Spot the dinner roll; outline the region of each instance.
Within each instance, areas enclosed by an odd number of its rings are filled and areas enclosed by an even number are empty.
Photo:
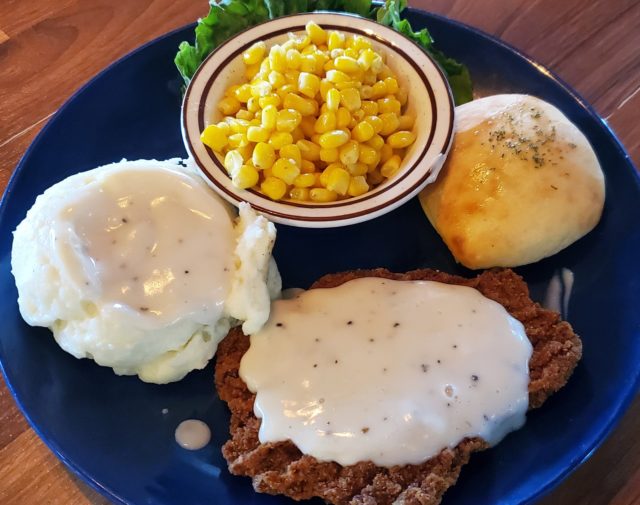
[[[604,203],[605,188],[604,177],[595,153],[583,133],[556,107],[535,97],[517,94],[502,94],[479,99],[456,108],[457,131],[450,154],[437,180],[420,194],[421,204],[428,218],[445,242],[457,261],[470,268],[510,267],[532,263],[556,253],[591,231],[600,219]]]

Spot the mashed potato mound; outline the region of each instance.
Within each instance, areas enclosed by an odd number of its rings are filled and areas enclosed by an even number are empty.
[[[275,226],[243,203],[235,220],[231,207],[218,198],[193,171],[178,160],[162,161],[151,160],[123,161],[71,176],[56,184],[40,195],[14,233],[11,263],[17,287],[20,312],[28,325],[50,327],[59,346],[77,358],[89,358],[121,375],[137,375],[145,382],[166,383],[179,380],[192,370],[203,368],[213,356],[219,342],[232,326],[241,322],[245,334],[257,331],[268,319],[271,299],[280,295],[281,279],[271,254],[276,234]],[[173,250],[183,239],[174,239],[177,231],[185,241],[205,238],[186,249]],[[114,217],[122,209],[124,218]]]

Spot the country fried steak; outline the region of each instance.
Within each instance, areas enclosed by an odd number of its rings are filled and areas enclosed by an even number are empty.
[[[481,438],[466,438],[453,449],[446,449],[420,465],[407,465],[385,468],[366,461],[345,467],[333,462],[322,462],[301,453],[291,441],[261,444],[258,438],[260,421],[253,413],[254,396],[238,375],[240,360],[249,347],[249,339],[239,327],[231,330],[218,348],[215,377],[218,394],[228,405],[231,412],[230,439],[221,449],[232,474],[252,477],[255,490],[262,493],[283,494],[297,500],[319,497],[333,504],[372,505],[394,504],[403,505],[432,505],[440,503],[444,492],[456,482],[462,466],[467,463],[471,454],[489,447]],[[530,361],[529,408],[538,408],[551,395],[565,385],[581,357],[582,349],[581,341],[569,325],[555,312],[544,309],[529,298],[528,288],[522,278],[510,270],[491,270],[469,279],[427,269],[398,274],[383,269],[354,271],[327,275],[315,282],[312,288],[334,287],[356,278],[379,277],[397,280],[427,280],[472,287],[504,306],[511,315],[522,322],[533,347],[533,354]]]

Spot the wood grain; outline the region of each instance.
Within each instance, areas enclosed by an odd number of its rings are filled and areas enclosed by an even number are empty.
[[[48,119],[75,90],[108,64],[143,43],[194,20],[208,11],[205,0],[131,0],[120,2],[109,0],[1,0],[0,8],[0,193],[4,189],[15,166],[29,144]],[[640,2],[635,0],[522,0],[413,0],[409,4],[460,20],[502,38],[553,70],[585,97],[608,122],[625,145],[637,167],[640,160]],[[8,505],[52,504],[57,505],[101,505],[109,503],[72,476],[35,435],[19,412],[3,381],[0,385],[0,503]],[[640,398],[636,400],[613,434],[588,461],[539,504],[545,505],[640,505]]]

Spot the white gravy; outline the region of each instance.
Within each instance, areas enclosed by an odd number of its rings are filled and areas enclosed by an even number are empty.
[[[121,171],[116,171],[91,182],[77,194],[71,194],[58,219],[52,219],[57,253],[66,264],[71,280],[93,294],[96,299],[117,310],[130,310],[163,325],[173,322],[176,318],[191,315],[197,323],[207,324],[219,318],[230,284],[235,239],[231,220],[223,204],[216,199],[197,181],[177,171],[164,168],[128,168]]]
[[[478,436],[493,444],[524,423],[528,402],[528,362],[533,350],[521,323],[511,317],[501,305],[483,296],[476,289],[433,282],[394,281],[377,278],[361,278],[330,289],[315,289],[300,293],[294,299],[274,301],[268,322],[261,331],[251,336],[251,345],[241,361],[240,376],[256,396],[254,412],[262,420],[259,432],[260,442],[291,440],[305,454],[344,465],[370,460],[381,466],[421,463],[448,447],[456,446],[463,438]]]
[[[209,442],[211,438],[211,433],[209,428],[203,421],[192,419],[187,419],[189,420],[182,421],[175,430],[175,438],[177,443],[182,447],[189,450],[198,450],[206,446]]]

